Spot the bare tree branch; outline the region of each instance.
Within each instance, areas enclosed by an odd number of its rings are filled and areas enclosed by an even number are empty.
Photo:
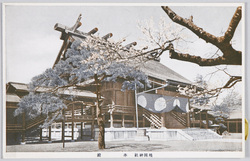
[[[229,42],[233,37],[235,31],[241,19],[242,15],[242,7],[238,7],[233,16],[230,23],[228,28],[226,32],[225,33],[224,37],[225,41]]]
[[[183,18],[178,15],[167,6],[162,6],[163,9],[172,21],[183,26],[187,28],[197,35],[198,37],[203,39],[207,42],[214,43],[218,43],[218,41],[217,37],[205,31],[201,28],[195,25],[191,19],[187,19]]]
[[[195,34],[200,38],[207,42],[212,44],[219,48],[223,54],[223,56],[217,58],[211,59],[202,58],[198,56],[192,56],[189,54],[178,53],[174,51],[174,47],[170,52],[170,58],[186,61],[192,62],[197,64],[201,66],[211,66],[223,64],[234,65],[242,65],[242,52],[240,51],[235,50],[230,43],[230,42],[239,23],[241,19],[241,13],[242,7],[238,7],[233,17],[225,34],[221,37],[217,37],[205,31],[201,28],[197,26],[193,23],[192,19],[185,19],[181,17],[178,15],[167,6],[162,6],[162,8],[166,13],[172,21],[183,26],[187,28]]]
[[[183,60],[181,61],[186,61],[198,64],[200,66],[210,66],[215,65],[228,64],[227,60],[223,57],[212,58],[208,59],[199,57],[201,56],[196,56],[192,55],[185,53],[187,54],[175,52],[174,47],[173,49],[173,45],[172,44],[170,51],[169,49],[170,58],[174,59]]]
[[[196,88],[195,86],[185,87],[184,88],[179,86],[178,90],[180,93],[180,94],[190,97],[190,98],[198,96],[204,96],[202,95],[207,94],[211,96],[208,98],[213,98],[218,96],[221,92],[224,89],[228,89],[232,87],[237,83],[241,81],[242,81],[242,77],[240,76],[231,76],[230,78],[224,86],[208,90],[209,89],[203,89],[202,91],[198,91],[197,93]]]
[[[240,76],[231,76],[231,77],[227,83],[222,87],[225,88],[230,88],[236,84],[238,82],[242,81],[242,77]]]

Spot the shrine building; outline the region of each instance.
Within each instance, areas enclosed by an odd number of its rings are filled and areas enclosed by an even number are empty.
[[[176,72],[156,60],[149,60],[140,69],[148,76],[151,86],[150,88],[145,85],[144,89],[121,91],[123,79],[119,79],[115,82],[103,82],[101,91],[104,102],[102,108],[102,112],[105,123],[105,140],[111,141],[114,140],[132,140],[136,138],[138,129],[144,129],[145,135],[152,140],[192,140],[194,139],[186,129],[193,127],[206,129],[210,129],[209,122],[214,121],[213,117],[206,112],[210,110],[198,109],[191,109],[188,96],[180,95],[177,91],[179,87],[191,86],[192,82]],[[6,86],[6,122],[7,144],[14,144],[18,142],[28,142],[31,137],[35,138],[40,141],[47,140],[47,141],[62,140],[97,140],[98,134],[98,130],[95,100],[96,102],[95,88],[88,86],[63,91],[58,94],[65,95],[70,95],[74,96],[74,100],[65,111],[65,119],[56,121],[47,129],[42,129],[39,127],[45,120],[44,116],[39,117],[32,120],[27,120],[25,115],[14,117],[13,113],[22,97],[28,94],[28,85],[20,83],[10,82]],[[63,40],[63,44],[55,61],[54,65],[58,63],[60,59],[64,59],[67,50],[75,39],[83,39],[87,36],[97,32],[97,28],[85,33],[76,29],[81,25],[76,23],[72,28],[56,23],[55,30],[61,32],[61,40]],[[102,38],[107,39],[113,34],[107,34]],[[209,133],[215,137],[221,138],[209,130]],[[94,83],[90,79],[88,84]]]

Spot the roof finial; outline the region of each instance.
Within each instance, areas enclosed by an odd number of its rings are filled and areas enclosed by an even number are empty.
[[[82,17],[82,14],[80,14],[76,22],[73,27],[70,28],[73,32],[81,26],[82,24],[80,21]]]

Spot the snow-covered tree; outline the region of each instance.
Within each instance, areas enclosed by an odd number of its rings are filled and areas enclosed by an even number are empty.
[[[213,106],[212,110],[213,110],[216,117],[221,117],[228,118],[229,116],[230,110],[226,105],[226,104],[221,103],[223,104],[215,105]]]
[[[227,96],[223,98],[223,100],[222,104],[224,104],[228,107],[230,111],[235,110],[242,108],[242,98],[240,94],[234,91],[231,92],[226,95]]]
[[[33,78],[29,86],[30,91],[28,95],[22,98],[20,103],[18,104],[19,108],[15,112],[15,116],[24,112],[30,117],[33,118],[44,114],[47,118],[43,126],[48,126],[56,119],[61,118],[63,109],[67,109],[67,105],[64,100],[69,99],[73,100],[75,98],[69,98],[61,95],[59,91],[61,91],[88,85],[86,82],[93,79],[93,84],[96,88],[96,92],[97,120],[99,128],[98,149],[105,149],[104,134],[104,122],[102,114],[102,107],[101,86],[102,82],[116,81],[119,78],[125,79],[121,90],[134,90],[136,85],[138,87],[143,87],[145,82],[149,85],[147,76],[143,73],[137,67],[147,59],[145,54],[141,54],[143,50],[135,50],[133,47],[134,43],[124,46],[122,44],[123,40],[115,42],[91,35],[83,39],[76,39],[68,50],[65,55],[65,59],[61,59],[53,68],[49,68],[43,73]]]
[[[202,94],[196,95],[192,95],[194,96],[190,99],[190,103],[199,105],[200,106],[208,104],[210,100],[211,97],[212,96],[205,92]],[[197,87],[195,88],[200,88],[200,91],[203,91],[208,89],[208,85],[206,81],[205,81],[203,76],[198,74],[196,77],[195,81],[194,81]],[[199,89],[196,89],[196,91],[199,91]]]
[[[216,105],[213,108],[214,113],[215,111],[215,115],[220,116],[227,117],[225,118],[229,117],[230,113],[236,110],[240,110],[242,107],[242,99],[240,95],[236,92],[233,91],[229,93],[223,98],[221,103]]]

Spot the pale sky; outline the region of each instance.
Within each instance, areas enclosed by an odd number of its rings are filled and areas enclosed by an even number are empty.
[[[6,56],[6,69],[7,71],[6,82],[14,82],[29,83],[31,78],[41,73],[46,69],[52,67],[62,44],[62,40],[60,40],[60,33],[54,30],[54,24],[59,23],[72,27],[81,12],[83,25],[78,29],[84,32],[88,32],[95,27],[99,29],[98,34],[102,36],[108,33],[113,33],[113,40],[119,40],[125,37],[127,41],[124,44],[136,41],[139,47],[147,46],[147,44],[139,39],[144,36],[137,26],[139,20],[147,20],[152,17],[157,25],[160,17],[164,17],[168,23],[173,23],[161,8],[160,6],[70,6],[23,6],[18,5],[14,6],[6,6],[5,10]],[[202,7],[178,6],[169,7],[182,17],[187,18],[193,15],[193,20],[195,24],[201,27],[205,30],[217,36],[221,36],[225,32],[232,17],[236,9],[236,6],[204,6]],[[200,67],[196,64],[170,59],[167,51],[161,58],[162,63],[193,82],[197,74],[206,75],[216,70],[214,67]],[[198,55],[202,57],[208,57],[214,54],[217,49],[213,46],[206,43],[202,40],[186,29],[185,34],[189,35],[188,40],[193,43],[186,43],[186,46],[181,46],[192,55]],[[236,31],[233,41],[233,45],[235,49],[242,50],[242,20]],[[216,85],[222,85],[230,78],[222,72],[215,75],[211,81]],[[228,66],[228,72],[233,75],[241,75],[241,66]],[[225,66],[217,66],[222,69]]]

